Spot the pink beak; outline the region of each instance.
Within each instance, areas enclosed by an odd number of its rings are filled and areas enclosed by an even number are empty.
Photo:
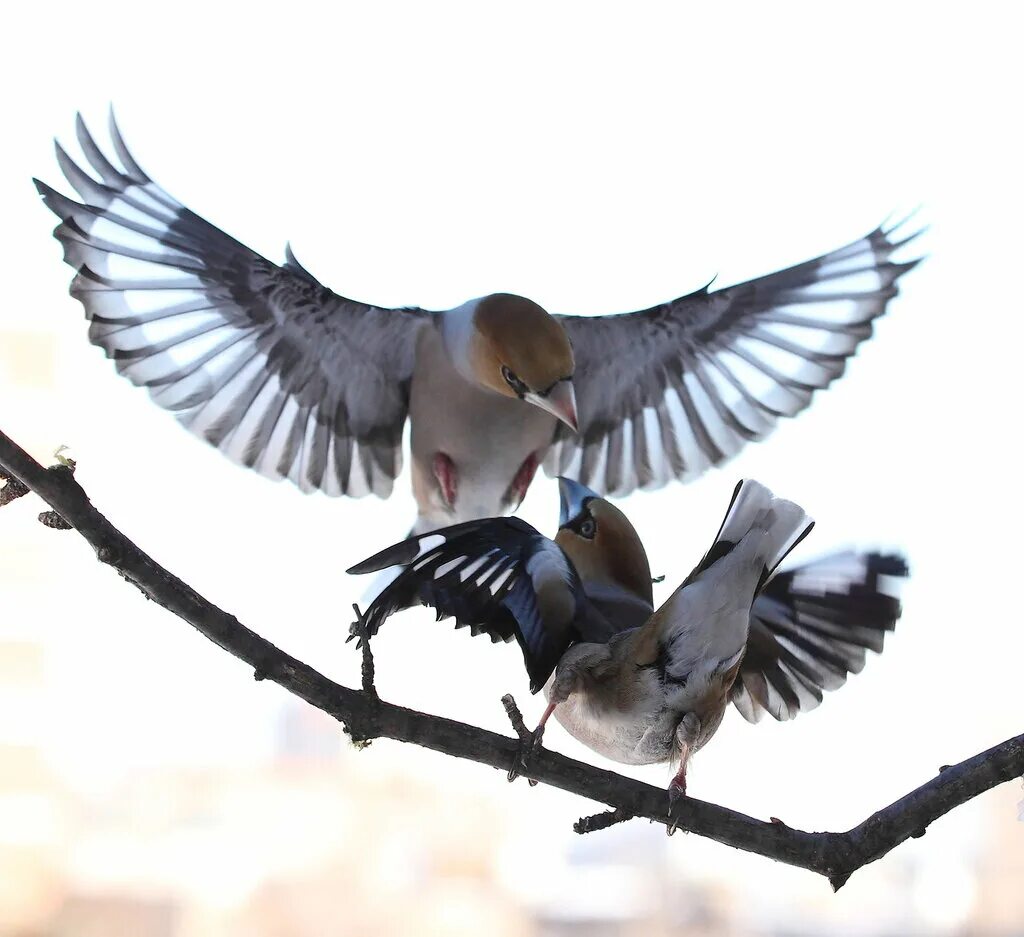
[[[578,421],[574,389],[571,379],[557,382],[547,395],[543,396],[533,393],[526,394],[524,400],[550,413],[569,427],[574,432],[578,432]]]

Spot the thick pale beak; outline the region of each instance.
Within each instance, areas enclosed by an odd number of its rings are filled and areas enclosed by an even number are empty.
[[[582,511],[585,501],[600,497],[598,494],[575,480],[560,476],[558,477],[560,496],[560,514],[559,527],[564,526],[576,518]]]
[[[532,392],[526,394],[523,399],[532,404],[550,413],[568,426],[574,432],[578,432],[578,424],[574,388],[571,380],[564,380],[555,384],[548,394],[543,396]]]

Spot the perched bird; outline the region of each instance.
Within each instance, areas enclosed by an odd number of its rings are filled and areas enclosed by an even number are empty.
[[[892,253],[910,239],[882,227],[836,251],[766,276],[713,292],[706,288],[644,311],[612,316],[553,316],[530,299],[502,293],[474,299],[446,312],[380,308],[336,295],[299,264],[288,248],[281,267],[260,256],[180,204],[147,176],[129,152],[111,115],[112,163],[78,117],[76,134],[92,175],[57,146],[57,160],[80,203],[36,180],[45,203],[61,220],[54,233],[76,273],[70,288],[90,319],[89,338],[113,358],[117,369],[192,430],[241,464],[329,495],[388,495],[400,470],[404,423],[411,422],[412,485],[419,510],[414,532],[515,510],[540,465],[612,496],[694,478],[808,406],[814,392],[835,380],[897,291],[897,278],[917,262],[895,263]]]
[[[600,754],[622,763],[645,764],[679,760],[669,791],[673,802],[685,791],[687,760],[716,732],[730,700],[750,722],[767,712],[782,721],[819,704],[823,691],[836,688],[864,666],[866,649],[881,652],[885,633],[893,629],[900,614],[899,600],[886,589],[908,573],[904,560],[896,555],[840,553],[776,575],[777,565],[810,530],[812,522],[798,505],[778,498],[756,481],[740,482],[711,549],[666,602],[654,610],[649,562],[637,533],[623,513],[584,485],[562,478],[560,528],[554,542],[517,518],[479,520],[407,539],[350,568],[349,573],[365,573],[397,564],[405,567],[353,627],[353,633],[368,639],[394,611],[420,601],[495,640],[516,638],[522,649],[533,693],[543,687],[550,702],[534,736],[537,741],[551,713],[573,736]]]

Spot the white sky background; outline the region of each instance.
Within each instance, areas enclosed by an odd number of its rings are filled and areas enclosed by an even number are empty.
[[[80,108],[102,143],[111,100],[131,150],[150,175],[193,210],[277,262],[288,238],[302,263],[337,292],[378,304],[444,308],[497,289],[524,293],[557,313],[605,313],[643,308],[717,279],[724,286],[830,250],[865,233],[890,213],[923,204],[928,262],[901,281],[902,293],[841,382],[768,440],[698,483],[635,496],[622,503],[645,539],[665,596],[706,548],[737,477],[756,477],[805,506],[819,521],[802,557],[852,542],[904,547],[914,567],[904,620],[882,656],[814,712],[786,725],[746,726],[735,712],[694,766],[693,795],[810,829],[844,829],[951,763],[1021,731],[1020,500],[1018,446],[1021,185],[1019,22],[1009,6],[976,4],[961,19],[930,5],[798,5],[518,4],[510,14],[484,4],[290,4],[227,8],[182,2],[159,16],[141,4],[93,4],[7,14],[5,142],[0,160],[6,285],[0,330],[51,329],[61,338],[58,408],[0,404],[0,426],[43,458],[60,442],[73,446],[81,480],[99,508],[167,566],[264,635],[337,679],[357,681],[357,655],[343,643],[351,604],[365,586],[344,576],[344,567],[405,535],[415,513],[406,474],[389,502],[310,498],[241,470],[176,426],[92,349],[46,212],[29,181],[36,174],[65,191],[49,142],[57,134],[75,154],[73,116]],[[128,766],[258,755],[280,694],[93,564],[85,545],[10,517],[3,527],[53,555],[55,582],[39,585],[41,628],[59,649],[60,687],[45,722],[68,775],[98,783]],[[386,698],[504,730],[499,695],[512,689],[533,718],[519,656],[411,613],[391,622],[376,644],[380,687]],[[493,771],[381,743],[366,758],[401,758],[411,773],[435,772],[448,784],[492,788],[524,822],[569,823],[582,803],[547,790],[508,789]],[[555,483],[540,477],[523,515],[549,534],[557,523]],[[793,876],[690,838],[672,844],[735,869]],[[939,823],[925,840],[962,846],[978,812]],[[553,728],[547,744],[577,756],[584,751]],[[656,784],[668,779],[658,767],[637,773]],[[857,878],[838,899],[856,901]]]

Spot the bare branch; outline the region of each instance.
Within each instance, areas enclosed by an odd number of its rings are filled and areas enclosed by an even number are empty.
[[[469,759],[507,772],[515,767],[532,779],[613,807],[610,812],[580,820],[575,827],[581,832],[603,828],[632,816],[669,824],[668,798],[665,790],[539,748],[524,767],[519,764],[522,717],[510,696],[503,701],[519,737],[514,739],[445,718],[425,714],[382,701],[373,690],[372,657],[364,657],[364,692],[339,685],[271,644],[194,591],[139,549],[94,508],[83,489],[63,465],[46,470],[0,431],[0,471],[34,491],[93,546],[100,561],[111,566],[153,600],[182,618],[213,642],[254,669],[256,679],[268,679],[342,722],[351,738],[358,742],[384,737],[415,744],[456,757]],[[988,789],[1024,774],[1024,737],[1012,738],[959,764],[945,767],[936,777],[845,833],[808,833],[777,822],[764,822],[716,805],[688,798],[672,819],[684,830],[826,876],[836,890],[861,866],[876,860],[909,838],[922,835],[931,822]]]

